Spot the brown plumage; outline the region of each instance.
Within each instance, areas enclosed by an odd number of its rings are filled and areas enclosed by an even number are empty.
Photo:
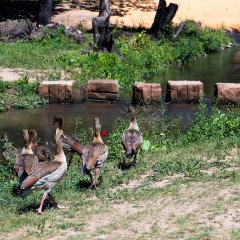
[[[32,150],[31,147],[29,136],[29,131],[26,129],[23,130],[24,146],[21,153],[22,154],[16,154],[16,159],[14,165],[14,169],[16,172],[19,179],[19,183],[21,184],[25,179],[32,171],[34,167],[38,164],[38,158],[34,155]]]
[[[40,145],[39,147],[37,137],[37,133],[35,129],[30,129],[29,132],[30,141],[31,147],[33,151],[34,154],[38,157],[38,161],[41,162],[49,161],[53,160],[54,157],[49,148],[47,143],[44,145]]]
[[[129,107],[128,112],[130,112],[131,116],[131,119],[130,124],[128,129],[123,132],[122,137],[122,148],[123,162],[125,165],[125,158],[130,158],[134,157],[134,162],[136,162],[137,156],[137,154],[140,148],[143,141],[143,136],[140,130],[139,129],[136,118],[136,113],[134,108],[133,107]]]
[[[69,164],[70,166],[73,155],[74,154],[76,154],[80,156],[82,155],[83,147],[83,146],[80,141],[74,134],[70,133],[71,134],[66,134],[64,133],[62,137],[63,148],[65,152],[67,159],[68,164]],[[53,125],[57,124],[59,129],[63,129],[64,121],[63,117],[61,116],[54,116]]]
[[[94,120],[95,130],[95,136],[93,141],[92,144],[89,144],[84,147],[82,156],[83,162],[83,166],[82,171],[87,174],[89,175],[91,181],[91,185],[90,187],[95,189],[96,188],[97,180],[100,174],[100,169],[107,158],[108,154],[108,149],[107,145],[103,143],[100,133],[100,131],[101,127],[99,122],[99,118],[95,118]],[[94,177],[92,177],[91,170],[95,169]]]
[[[61,137],[63,133],[62,129],[57,129],[55,138],[57,146],[57,152],[56,156],[53,161],[47,162],[43,162],[36,165],[31,174],[31,175],[26,178],[23,182],[21,186],[21,188],[23,191],[22,195],[24,195],[29,191],[32,189],[43,189],[44,191],[41,202],[40,207],[36,210],[38,210],[38,214],[42,214],[42,209],[44,201],[47,195],[48,195],[50,199],[53,203],[55,207],[62,208],[60,205],[58,205],[50,193],[52,189],[62,178],[66,172],[67,170],[67,166],[66,157],[62,148]]]

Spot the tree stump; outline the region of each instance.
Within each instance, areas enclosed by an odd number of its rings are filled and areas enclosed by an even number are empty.
[[[52,11],[52,0],[39,0],[39,14],[38,23],[39,27],[40,25],[44,26],[51,23]]]
[[[111,28],[109,27],[110,23],[110,19],[111,13],[109,0],[100,0],[99,7],[99,16],[94,18],[93,17],[92,24],[94,34],[93,39],[94,37],[94,42],[96,45],[99,51],[103,51],[105,48],[110,52],[112,51],[113,43],[112,35],[111,32]]]
[[[178,9],[178,5],[173,3],[170,3],[168,7],[165,0],[159,0],[159,3],[157,11],[155,16],[154,21],[150,29],[150,33],[154,35],[156,38],[160,38],[165,32],[165,26],[171,22],[175,15]]]

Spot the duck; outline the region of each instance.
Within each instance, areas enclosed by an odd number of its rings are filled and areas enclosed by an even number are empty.
[[[67,163],[65,154],[62,147],[61,137],[64,132],[60,129],[56,129],[55,139],[57,147],[57,153],[55,157],[52,161],[48,162],[42,162],[37,164],[30,175],[23,181],[20,187],[22,191],[22,196],[25,196],[31,190],[39,190],[43,189],[44,191],[39,208],[37,210],[37,214],[43,214],[42,210],[43,204],[47,196],[49,197],[53,204],[57,208],[66,208],[63,206],[59,205],[51,194],[52,189],[64,176],[67,171]]]
[[[37,135],[37,131],[35,129],[31,129],[29,130],[30,144],[33,152],[37,157],[39,162],[52,161],[54,157],[50,150],[48,146],[48,142],[45,143],[45,145],[38,145]]]
[[[19,153],[16,153],[16,158],[14,164],[14,169],[17,175],[19,180],[19,184],[21,184],[32,171],[37,164],[38,164],[38,160],[37,156],[33,153],[31,146],[29,132],[27,129],[23,129],[23,133],[24,145],[23,149],[20,151],[18,150]]]
[[[127,158],[129,159],[133,157],[134,159],[134,163],[136,163],[137,157],[138,152],[142,144],[143,140],[143,135],[141,131],[140,132],[139,127],[137,123],[136,114],[135,108],[131,106],[131,107],[128,108],[128,112],[131,114],[131,118],[129,127],[123,132],[121,141],[122,145],[122,156],[123,164],[125,164],[125,159]]]
[[[73,154],[77,154],[78,156],[82,156],[83,146],[78,138],[72,133],[68,134],[64,133],[62,136],[62,141],[64,150],[67,157],[67,161],[70,167],[70,165],[72,160]],[[53,123],[53,125],[57,124],[57,128],[59,129],[63,129],[64,119],[62,116],[54,116]]]
[[[95,189],[96,189],[97,181],[100,174],[100,169],[106,160],[108,155],[108,147],[103,141],[100,134],[101,127],[100,123],[99,118],[94,118],[95,135],[92,143],[85,146],[82,154],[83,166],[81,169],[82,172],[90,176],[91,184],[90,188]],[[94,175],[93,177],[91,171],[95,170]]]

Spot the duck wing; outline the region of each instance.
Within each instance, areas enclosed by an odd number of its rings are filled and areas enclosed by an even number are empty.
[[[22,177],[20,176],[25,172],[28,176],[31,173],[38,163],[38,158],[33,154],[21,154],[16,157],[16,160],[14,164],[14,168],[17,173],[18,177]]]
[[[104,162],[107,158],[108,152],[108,148],[105,144],[99,143],[95,144],[88,144],[83,150],[83,156],[82,154],[83,161],[83,165],[89,170],[97,166],[97,164],[100,168]]]
[[[130,129],[128,129],[124,131],[122,135],[122,144],[124,149],[127,153],[131,155],[138,150],[141,145],[143,140],[143,136],[141,132],[138,130]]]
[[[65,134],[62,139],[62,142],[68,145],[69,145],[70,149],[80,155],[82,155],[83,147],[83,146],[80,141],[76,136],[71,133],[72,134]]]
[[[40,163],[41,162],[50,161],[54,159],[53,155],[50,150],[48,146],[38,146],[32,149],[35,155],[38,157]]]
[[[21,186],[21,189],[27,189],[32,187],[37,181],[46,176],[56,171],[62,164],[61,162],[56,161],[52,161],[50,162],[43,162],[38,164],[32,172],[23,182]]]

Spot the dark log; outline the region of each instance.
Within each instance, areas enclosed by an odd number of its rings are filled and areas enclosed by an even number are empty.
[[[39,0],[39,12],[38,27],[39,25],[44,26],[51,23],[52,11],[52,0]]]
[[[176,4],[170,3],[168,7],[165,0],[159,0],[159,3],[157,11],[155,16],[154,21],[150,29],[150,33],[154,35],[154,36],[158,38],[165,33],[164,28],[165,26],[171,22],[175,15],[178,9],[178,5]]]
[[[181,21],[176,30],[176,32],[173,36],[173,39],[176,39],[183,29],[184,29],[185,25],[185,21]]]
[[[92,24],[94,35],[94,42],[99,50],[103,51],[105,48],[109,51],[112,51],[113,41],[111,32],[111,28],[109,27],[110,23],[110,19],[111,13],[109,0],[100,0],[99,7],[99,16],[94,18],[93,17]]]

